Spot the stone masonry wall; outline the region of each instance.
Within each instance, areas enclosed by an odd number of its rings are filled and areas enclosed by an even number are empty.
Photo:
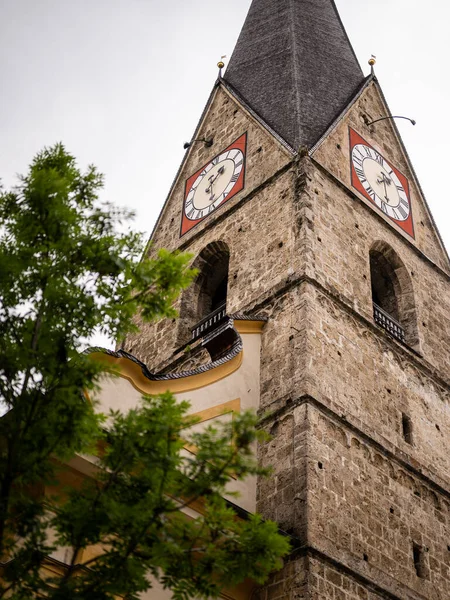
[[[450,389],[421,366],[420,360],[396,343],[384,331],[361,320],[322,292],[316,291],[308,309],[312,323],[309,333],[308,347],[310,351],[309,372],[305,378],[308,382],[307,391],[337,413],[351,416],[359,426],[385,446],[389,445],[398,449],[440,480],[450,483],[450,458],[448,447],[450,436]],[[411,419],[412,427],[412,445],[404,440],[402,426],[402,413]]]
[[[380,591],[378,592],[372,589],[366,587],[366,583],[346,572],[343,572],[331,565],[323,562],[319,559],[310,557],[308,561],[308,600],[380,600],[387,597]]]
[[[216,221],[218,216],[226,212],[238,203],[291,160],[291,154],[278,142],[238,104],[228,92],[219,86],[196,137],[215,140],[212,147],[207,147],[202,143],[194,143],[188,151],[187,158],[180,171],[161,214],[152,239],[154,246],[175,249],[181,245],[186,246],[190,241]],[[244,189],[180,239],[180,230],[186,179],[215,157],[245,132],[248,136],[247,143],[245,185]]]
[[[259,448],[259,459],[262,465],[273,468],[270,477],[259,479],[257,491],[257,509],[265,518],[275,520],[282,530],[294,535],[302,544],[306,544],[307,538],[307,459],[307,409],[304,404],[281,416],[270,416],[265,424],[272,439]]]
[[[254,198],[240,204],[232,218],[222,220],[216,223],[214,228],[205,232],[190,243],[189,250],[196,257],[208,243],[219,240],[228,245],[230,250],[229,273],[227,301],[227,313],[231,314],[238,311],[244,306],[255,304],[257,300],[275,286],[286,279],[292,271],[289,248],[293,243],[290,203],[287,199],[291,193],[292,185],[292,174],[288,171],[269,184]],[[163,320],[155,325],[143,325],[140,333],[127,340],[126,349],[131,352],[148,365],[150,369],[161,363],[175,350],[177,337],[176,321]],[[286,205],[278,201],[279,197],[286,200]]]
[[[311,238],[313,260],[309,262],[310,274],[323,286],[345,299],[348,304],[371,319],[372,311],[369,252],[375,242],[382,241],[391,247],[406,267],[413,289],[420,343],[418,350],[428,362],[438,369],[444,378],[450,371],[450,296],[448,292],[450,280],[444,273],[436,269],[409,245],[386,224],[375,218],[371,210],[340,188],[322,171],[315,169],[311,174],[310,191],[308,197],[313,215],[313,234]]]
[[[271,480],[259,483],[258,510],[297,537],[302,545],[320,549],[327,558],[343,563],[354,575],[349,576],[318,563],[323,574],[307,586],[306,599],[356,598],[443,599],[450,596],[450,513],[448,440],[450,433],[449,389],[430,366],[414,353],[403,347],[374,324],[370,314],[366,319],[334,289],[330,292],[313,280],[305,280],[267,304],[265,310],[269,320],[263,332],[262,360],[261,411],[275,411],[267,418],[267,428],[272,434],[272,441],[260,449],[261,462],[274,465]],[[413,560],[413,542],[422,548],[427,572],[425,577],[418,577]],[[408,415],[412,424],[412,445],[405,440],[402,428],[402,414]],[[302,395],[313,398],[323,409],[316,411],[314,401],[296,406]],[[284,599],[296,593],[285,585]],[[334,414],[344,421],[337,426]],[[367,578],[367,583],[361,583],[360,576]]]
[[[307,197],[312,214],[312,228],[314,233],[311,237],[314,277],[323,285],[342,294],[361,312],[371,314],[369,251],[374,243],[381,240],[391,246],[404,264],[411,279],[416,307],[419,340],[419,352],[445,376],[450,372],[450,322],[449,265],[427,212],[421,194],[390,121],[383,121],[370,128],[363,122],[387,114],[376,84],[372,83],[314,154],[314,160],[323,165],[332,176],[322,169],[310,169]],[[357,130],[387,158],[393,162],[409,179],[416,239],[412,240],[403,234],[397,232],[389,219],[379,215],[377,210],[360,200],[351,186],[349,152],[349,125]]]
[[[280,409],[304,394],[312,395],[338,413],[351,416],[355,423],[384,445],[388,445],[409,456],[439,479],[449,481],[450,463],[448,444],[450,433],[450,390],[443,380],[418,356],[394,340],[373,322],[371,315],[364,319],[350,307],[311,283],[305,282],[266,306],[262,312],[269,318],[263,332],[261,360],[261,412]],[[409,417],[412,428],[412,445],[403,438],[402,415]]]
[[[152,252],[161,247],[172,249],[180,248],[197,256],[206,245],[219,239],[230,247],[229,281],[227,303],[228,313],[235,312],[247,304],[251,304],[292,272],[292,259],[295,241],[293,233],[292,196],[295,184],[292,169],[284,169],[292,159],[285,149],[223,90],[219,88],[203,124],[198,133],[198,137],[214,138],[213,148],[207,148],[202,144],[195,144],[163,210],[152,240]],[[179,234],[186,178],[224,149],[244,132],[248,133],[245,188],[182,238]],[[177,346],[177,334],[175,322],[165,320],[155,325],[142,325],[139,316],[135,318],[140,326],[140,333],[127,339],[124,347],[153,369],[166,362]]]
[[[308,523],[309,543],[337,560],[354,568],[384,588],[393,591],[399,581],[405,588],[414,590],[428,598],[450,598],[450,494],[439,489],[399,462],[386,455],[383,451],[312,406],[308,415],[310,427],[308,445]],[[424,572],[419,577],[414,566],[413,542],[423,550]]]
[[[154,237],[154,247],[183,248],[197,256],[207,244],[219,240],[229,246],[230,258],[227,313],[243,310],[269,318],[262,335],[260,411],[273,438],[259,449],[261,463],[274,465],[271,477],[258,483],[258,510],[294,536],[308,556],[296,557],[258,593],[261,600],[284,598],[316,600],[443,599],[450,598],[450,457],[447,445],[450,438],[450,309],[448,265],[416,187],[412,189],[417,238],[414,244],[398,232],[349,188],[348,123],[363,133],[364,115],[375,118],[384,108],[373,84],[314,156],[294,159],[223,90],[219,90],[197,137],[214,136],[215,146],[208,150],[201,144],[195,145],[164,210]],[[180,240],[179,228],[185,179],[245,131],[249,132],[246,188]],[[413,350],[396,341],[373,322],[369,256],[370,249],[380,241],[392,247],[412,284],[419,342]],[[124,346],[152,368],[167,363],[176,347],[177,323],[165,321],[145,327]],[[390,125],[384,123],[367,136],[413,180]],[[425,572],[419,578],[413,559],[413,542],[422,550]],[[404,416],[412,426],[412,440],[405,437]]]
[[[349,151],[349,125],[358,132],[367,142],[375,147],[386,159],[394,164],[409,179],[415,234],[414,244],[435,263],[448,272],[449,266],[424,203],[422,196],[394,128],[393,120],[381,121],[370,127],[365,124],[388,114],[377,84],[373,81],[356,101],[345,116],[314,153],[313,157],[340,181],[351,190]],[[385,221],[390,229],[395,227],[390,219],[381,215],[380,219]],[[336,202],[336,208],[340,203]]]
[[[311,549],[318,557],[318,563],[329,563],[325,570],[328,575],[313,578],[314,586],[305,598],[352,598],[344,572],[360,583],[352,585],[363,598],[370,598],[368,589],[379,590],[373,597],[409,600],[415,598],[444,599],[450,596],[450,493],[422,474],[418,465],[400,453],[396,456],[358,429],[343,416],[337,415],[311,397],[306,397],[292,407],[268,417],[266,425],[273,439],[259,450],[261,463],[274,465],[271,479],[260,481],[258,488],[258,509],[265,517],[276,519],[282,529],[291,534],[302,547]],[[422,550],[424,570],[419,577],[414,564],[413,543]],[[284,583],[284,598],[289,598],[291,592]],[[329,574],[330,563],[338,566],[333,575]],[[315,585],[318,596],[312,593]],[[367,581],[361,586],[361,578]]]
[[[309,566],[307,557],[300,557],[286,563],[283,569],[273,575],[267,585],[263,586],[254,592],[254,600],[304,600],[309,599],[308,590],[308,586]]]
[[[374,590],[367,589],[361,581],[354,578],[348,573],[339,570],[330,564],[325,563],[315,556],[309,554],[294,558],[287,563],[284,568],[272,577],[269,584],[256,591],[254,595],[255,600],[379,600],[387,597]]]

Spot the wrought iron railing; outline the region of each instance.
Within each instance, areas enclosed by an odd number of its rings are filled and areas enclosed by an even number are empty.
[[[405,334],[404,330],[400,324],[396,320],[380,307],[377,304],[373,303],[373,309],[374,319],[376,323],[382,327],[391,335],[395,338],[405,344]]]
[[[226,317],[226,304],[224,303],[208,315],[197,324],[192,330],[192,340],[196,339],[205,335],[218,326]]]

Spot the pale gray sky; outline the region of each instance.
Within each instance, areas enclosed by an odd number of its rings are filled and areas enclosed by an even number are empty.
[[[190,139],[217,75],[216,63],[223,54],[230,56],[251,0],[229,0],[225,3],[203,0],[0,0],[0,65],[2,88],[0,96],[0,176],[7,187],[13,183],[15,173],[25,171],[33,155],[44,146],[61,140],[83,166],[94,162],[106,176],[106,197],[118,204],[134,207],[138,214],[136,227],[148,234],[152,229],[183,155],[183,142]],[[446,244],[450,249],[450,190],[447,183],[450,91],[448,81],[450,3],[446,0],[379,0],[372,2],[337,0],[338,8],[364,72],[369,72],[367,61],[372,53],[377,56],[376,72],[393,113],[415,118],[416,128],[401,120],[397,123],[436,221]]]

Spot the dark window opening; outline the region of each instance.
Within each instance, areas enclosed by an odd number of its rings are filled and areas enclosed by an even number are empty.
[[[394,282],[393,280],[394,276],[393,271],[387,260],[379,252],[372,252],[370,258],[370,268],[372,292],[372,299],[374,303],[395,320],[399,322],[399,311]]]
[[[226,304],[228,283],[228,255],[210,264],[205,265],[205,268],[199,276],[199,291],[196,310],[196,318],[197,322],[203,320],[216,311],[223,308]]]
[[[209,334],[209,332],[217,328],[226,317],[226,307],[228,283],[229,257],[229,250],[225,242],[217,241],[209,244],[202,250],[195,260],[192,266],[198,270],[198,274],[194,282],[183,294],[181,301],[178,334],[178,343],[182,345]]]
[[[410,417],[403,413],[402,414],[402,431],[404,439],[408,444],[412,445],[413,443],[413,433],[412,422]]]
[[[409,272],[393,249],[383,242],[376,242],[370,252],[370,271],[374,321],[394,338],[419,350],[416,313],[414,303],[414,292]]]
[[[413,555],[414,565],[416,572],[417,576],[421,578],[428,578],[428,568],[425,555],[424,548],[416,543],[413,543]]]
[[[211,304],[211,312],[215,311],[221,307],[226,304],[227,293],[228,283],[228,273],[218,285],[212,297]]]

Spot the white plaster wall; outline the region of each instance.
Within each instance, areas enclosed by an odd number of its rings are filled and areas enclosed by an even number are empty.
[[[169,600],[172,598],[172,594],[170,590],[163,589],[162,585],[157,581],[152,579],[152,583],[153,587],[144,593],[140,595],[141,600]]]
[[[260,354],[261,338],[259,333],[253,334],[242,334],[243,344],[243,358],[241,366],[234,372],[224,378],[198,389],[176,394],[176,398],[180,400],[188,400],[192,408],[190,413],[196,413],[219,406],[233,400],[240,399],[241,410],[251,409],[258,410],[260,394]],[[141,395],[127,379],[119,377],[105,377],[101,385],[101,389],[95,398],[97,402],[97,410],[108,413],[110,409],[126,411],[135,407],[140,403]],[[239,492],[239,497],[228,497],[234,503],[248,511],[253,512],[256,506],[256,478],[250,477],[243,481],[232,480],[229,488],[230,492]],[[211,419],[204,422],[204,426],[211,423],[217,419]]]

